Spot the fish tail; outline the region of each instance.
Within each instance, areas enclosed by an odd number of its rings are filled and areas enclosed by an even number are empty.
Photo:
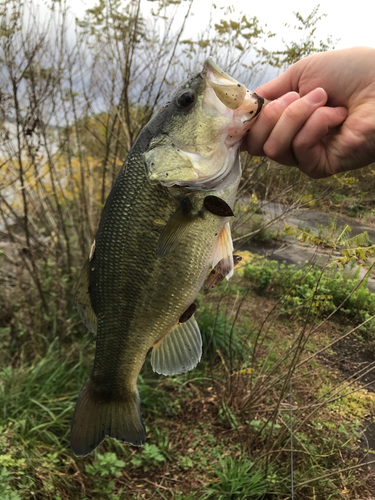
[[[137,389],[132,392],[130,391],[124,396],[109,400],[103,400],[96,395],[93,389],[93,384],[90,378],[84,385],[80,393],[77,401],[71,426],[71,448],[76,456],[85,456],[92,452],[104,439],[107,436],[139,446],[143,445],[146,440],[146,433],[141,414],[140,401]]]

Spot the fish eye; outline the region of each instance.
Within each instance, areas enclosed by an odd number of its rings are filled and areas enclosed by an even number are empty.
[[[189,91],[186,91],[188,92],[184,92],[181,96],[178,97],[177,102],[180,107],[185,108],[186,108],[192,104],[195,100],[195,96],[193,92]]]

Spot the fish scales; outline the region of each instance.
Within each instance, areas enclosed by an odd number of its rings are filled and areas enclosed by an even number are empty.
[[[93,375],[103,380],[108,379],[108,385],[113,389],[123,382],[123,373],[131,374],[132,370],[138,372],[150,347],[150,333],[153,343],[171,329],[176,320],[195,298],[204,281],[216,236],[221,229],[223,221],[209,215],[205,225],[195,225],[174,252],[163,259],[154,259],[161,230],[152,226],[152,221],[155,217],[167,220],[176,209],[176,204],[164,189],[154,189],[145,178],[143,165],[138,165],[136,155],[119,176],[108,211],[96,237],[96,248],[90,280],[92,305],[98,318],[98,335]],[[137,197],[134,191],[125,189],[128,183],[139,188]],[[170,293],[164,296],[159,293],[165,286],[169,288]],[[197,262],[202,263],[199,279],[196,275]],[[126,359],[137,359],[138,363],[127,364]],[[110,361],[112,365],[109,378],[107,366]],[[171,281],[171,270],[176,279]],[[116,227],[116,231],[107,228]],[[131,294],[126,293],[130,288]]]
[[[155,371],[166,374],[180,373],[195,367],[201,355],[201,338],[192,305],[207,276],[208,270],[218,262],[229,274],[233,268],[232,246],[228,221],[231,215],[241,174],[238,152],[239,143],[227,138],[229,133],[246,132],[250,118],[246,115],[259,107],[259,96],[248,97],[242,85],[241,94],[246,110],[234,111],[241,105],[233,102],[228,109],[221,101],[229,99],[220,86],[220,78],[225,79],[225,85],[235,89],[234,97],[240,84],[217,68],[211,60],[207,62],[204,70],[185,82],[166,107],[157,114],[139,135],[124,164],[107,199],[89,259],[82,272],[76,288],[76,304],[85,323],[97,333],[95,358],[92,373],[79,395],[72,423],[71,442],[74,453],[79,456],[88,455],[107,435],[138,446],[145,442],[145,431],[136,384],[138,375],[148,353],[152,347],[151,362]],[[206,125],[209,138],[205,138],[202,122]]]

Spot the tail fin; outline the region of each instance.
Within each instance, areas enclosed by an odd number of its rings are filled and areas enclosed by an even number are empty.
[[[137,392],[129,393],[125,400],[116,399],[111,401],[100,401],[92,389],[92,383],[90,378],[84,385],[80,393],[77,401],[71,426],[71,448],[76,456],[85,456],[92,452],[107,436],[139,446],[143,445],[146,440],[146,433],[140,410],[140,399]]]

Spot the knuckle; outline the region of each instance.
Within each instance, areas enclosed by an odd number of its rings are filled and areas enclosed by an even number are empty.
[[[302,133],[296,135],[292,142],[293,148],[299,151],[308,149],[310,145],[309,137],[306,134]]]
[[[264,126],[268,127],[272,127],[278,120],[282,114],[285,108],[281,103],[277,101],[273,101],[266,107],[262,111],[259,115],[258,119]]]
[[[286,108],[283,114],[286,121],[291,123],[300,122],[301,120],[301,110],[299,105],[295,106],[291,105],[287,108]]]
[[[280,148],[277,143],[273,140],[268,140],[264,145],[263,150],[265,155],[271,159],[277,161],[278,157],[280,157]]]

